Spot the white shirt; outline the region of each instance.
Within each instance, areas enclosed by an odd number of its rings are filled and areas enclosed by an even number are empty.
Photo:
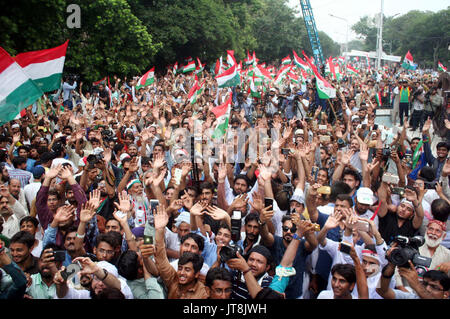
[[[8,219],[8,220],[3,223],[3,230],[1,234],[9,238],[12,238],[16,233],[20,231],[19,218],[13,214]]]
[[[179,251],[180,247],[180,239],[178,238],[178,234],[173,232],[168,228],[166,226],[165,237],[165,241],[166,249],[170,249],[175,251]],[[171,262],[176,260],[178,259],[173,258],[169,258],[169,262]]]
[[[38,192],[42,184],[41,182],[32,182],[24,187],[24,190],[25,198],[29,208],[31,209],[32,201],[35,199]]]

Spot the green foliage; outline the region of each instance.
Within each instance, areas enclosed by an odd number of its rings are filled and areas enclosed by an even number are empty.
[[[437,68],[437,60],[444,61],[448,61],[449,57],[448,45],[450,38],[450,7],[435,13],[428,11],[424,12],[415,10],[411,11],[406,14],[396,17],[388,17],[383,19],[383,49],[386,53],[390,53],[404,57],[408,50],[410,51],[413,56],[415,63],[419,63],[419,67]],[[375,25],[370,17],[365,16],[360,19],[352,28],[359,36],[364,43],[362,49],[370,51],[376,50],[376,40],[377,30]]]
[[[16,0],[13,5],[3,4],[0,20],[0,29],[8,32],[0,32],[0,45],[13,55],[17,53],[54,47],[70,39],[66,59],[64,73],[78,73],[84,81],[91,82],[100,79],[106,75],[128,76],[142,74],[152,66],[164,72],[167,65],[177,61],[183,65],[185,57],[199,57],[203,63],[213,64],[219,56],[226,57],[226,50],[234,50],[237,61],[246,59],[246,51],[256,51],[258,59],[269,63],[278,62],[294,49],[300,54],[302,50],[311,55],[310,45],[301,13],[289,7],[287,0],[97,0],[74,0],[70,1],[58,0]],[[66,12],[67,6],[72,3],[81,6],[81,29],[68,29],[66,21],[71,13]],[[321,31],[319,35],[325,56],[339,54],[339,46]]]

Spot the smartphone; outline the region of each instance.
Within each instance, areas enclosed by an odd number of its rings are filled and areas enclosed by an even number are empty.
[[[150,202],[151,210],[152,212],[156,211],[156,210],[159,205],[159,201],[155,199],[151,199]]]
[[[402,197],[404,196],[405,192],[405,188],[399,187],[393,187],[391,191],[392,194],[396,194],[401,196]]]
[[[378,124],[374,124],[373,126],[373,130],[377,130],[378,128]]]
[[[290,152],[290,149],[284,148],[282,148],[282,154],[286,156],[288,156]]]
[[[320,142],[330,142],[331,140],[330,136],[326,135],[321,135],[320,138]]]
[[[56,262],[60,262],[64,261],[66,256],[65,251],[66,250],[55,250],[53,251],[54,261]]]
[[[319,130],[327,130],[327,125],[319,125]]]
[[[65,281],[66,279],[67,281],[68,277],[81,271],[82,267],[79,261],[75,263],[72,263],[67,266],[65,270],[61,272],[61,275]]]
[[[266,197],[264,201],[265,205],[265,207],[272,206],[273,209],[273,200],[272,198],[268,198]]]
[[[358,219],[356,227],[357,229],[358,230],[366,232],[369,232],[370,226],[368,222],[367,221],[359,220]]]
[[[154,243],[153,238],[152,236],[144,235],[144,244],[152,244]]]
[[[175,182],[178,186],[180,184],[182,175],[180,174],[182,174],[182,170],[178,168],[175,168],[174,174]]]
[[[351,248],[352,247],[349,243],[343,242],[341,242],[339,246],[340,253],[341,252],[346,254],[350,254]]]

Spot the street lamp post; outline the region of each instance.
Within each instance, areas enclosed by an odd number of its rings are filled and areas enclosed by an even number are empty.
[[[346,41],[345,48],[346,52],[345,57],[345,71],[347,67],[347,63],[348,47],[348,41],[349,27],[348,20],[344,18],[336,16],[332,14],[328,14],[331,16],[338,19],[342,20],[346,22],[346,28],[347,26],[346,33]]]

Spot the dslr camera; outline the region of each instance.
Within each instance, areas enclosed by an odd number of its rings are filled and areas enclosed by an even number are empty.
[[[237,252],[242,253],[242,249],[236,244],[240,239],[240,232],[242,223],[241,220],[241,211],[234,211],[231,220],[231,238],[233,242],[233,245],[223,246],[219,252],[221,262],[225,263],[229,260],[237,257]]]
[[[99,153],[101,154],[90,154],[86,159],[89,164],[94,165],[103,160],[103,153]]]
[[[405,268],[409,268],[409,261],[410,259],[415,266],[429,268],[431,263],[431,258],[425,257],[420,255],[418,249],[421,246],[425,243],[424,237],[420,236],[408,237],[399,235],[395,237],[394,242],[398,243],[399,247],[393,250],[387,258],[389,262],[390,262],[396,266]]]

